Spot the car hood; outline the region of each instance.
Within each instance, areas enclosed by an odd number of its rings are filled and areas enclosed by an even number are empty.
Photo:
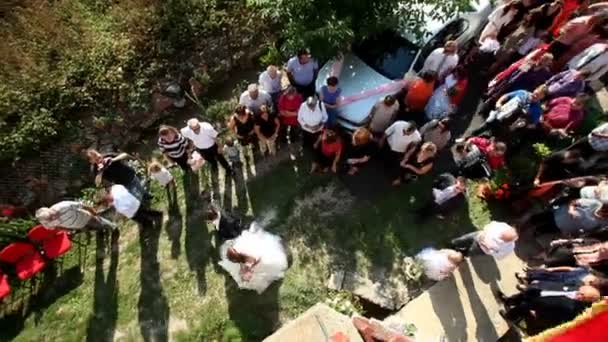
[[[357,126],[361,126],[365,124],[368,118],[370,110],[377,101],[387,95],[396,93],[396,90],[382,91],[370,91],[391,82],[392,81],[377,72],[352,53],[343,54],[342,69],[336,71],[334,76],[339,77],[339,86],[342,90],[342,95],[344,99],[350,96],[363,96],[363,94],[370,94],[370,95],[338,108],[338,117],[341,122],[346,121]],[[327,77],[331,76],[333,68],[338,69],[338,60],[331,60],[322,67],[317,78],[316,86],[318,91],[324,85]]]

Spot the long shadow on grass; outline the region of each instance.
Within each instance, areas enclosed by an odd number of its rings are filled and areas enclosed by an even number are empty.
[[[279,291],[282,281],[277,281],[273,283],[261,294],[257,294],[255,291],[239,289],[236,283],[229,275],[225,273],[225,283],[226,295],[229,306],[229,315],[231,323],[226,330],[224,337],[225,340],[237,340],[239,336],[243,341],[260,341],[276,330],[279,320],[279,308],[278,299]],[[232,331],[235,327],[239,332]]]
[[[165,228],[168,237],[171,242],[171,256],[173,259],[177,259],[181,253],[181,238],[183,222],[179,207],[177,195],[177,189],[175,184],[169,184],[166,189],[168,206],[168,221]]]
[[[184,195],[186,208],[185,225],[185,247],[187,260],[190,270],[194,272],[197,280],[198,293],[203,296],[207,290],[206,275],[206,268],[210,258],[211,248],[209,233],[203,214],[206,210],[205,205],[205,201],[201,200],[198,182],[198,176],[194,174],[187,174],[184,178]]]
[[[110,263],[107,275],[104,275],[104,270],[103,263],[105,255],[107,232],[97,232],[96,241],[96,254],[95,285],[93,297],[93,313],[89,319],[87,331],[87,341],[113,341],[116,326],[118,301],[118,291],[117,274],[119,247],[118,244],[118,232],[112,233],[110,237],[111,240],[109,248],[110,258]]]
[[[83,275],[78,265],[62,271],[61,275],[55,277],[57,264],[50,264],[47,269],[49,273],[45,272],[44,279],[38,294],[31,297],[27,303],[16,303],[12,301],[25,300],[24,296],[29,295],[22,293],[29,290],[23,287],[16,291],[13,287],[13,292],[10,297],[6,298],[3,303],[4,314],[0,319],[0,341],[12,341],[23,329],[27,318],[33,313],[35,316],[34,320],[37,325],[46,309],[60,298],[67,294],[82,284]],[[47,274],[51,273],[51,277],[47,281]],[[23,305],[29,305],[24,308]]]
[[[158,257],[158,248],[161,228],[152,224],[145,226],[140,226],[140,234],[141,262],[140,279],[141,291],[138,303],[139,315],[138,313],[140,331],[144,341],[168,341],[169,306],[165,295],[162,288]]]

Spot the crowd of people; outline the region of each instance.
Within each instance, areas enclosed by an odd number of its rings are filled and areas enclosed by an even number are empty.
[[[451,172],[442,174],[433,181],[432,200],[416,210],[419,220],[434,216],[442,219],[459,202],[464,201],[468,180],[490,179],[498,170],[508,167],[509,152],[536,142],[560,143],[576,137],[586,114],[585,104],[590,91],[590,83],[599,79],[608,71],[608,5],[604,3],[589,5],[586,0],[512,0],[499,5],[491,14],[475,48],[466,54],[459,53],[456,41],[448,41],[429,55],[417,77],[406,81],[402,90],[379,100],[370,111],[368,124],[349,133],[338,125],[343,98],[338,75],[330,75],[318,90],[315,85],[319,67],[309,51],[304,49],[288,60],[284,69],[271,65],[240,96],[238,105],[227,121],[228,135],[222,136],[212,124],[194,117],[183,127],[159,126],[157,144],[165,159],[148,161],[148,176],[174,193],[175,183],[170,168],[177,165],[184,173],[197,172],[205,164],[213,170],[224,169],[226,177],[232,177],[238,172],[246,149],[251,148],[261,156],[271,158],[287,144],[300,143],[313,157],[310,173],[342,173],[351,178],[376,159],[382,164],[392,185],[399,186],[431,175],[439,153],[450,153],[454,162]],[[529,320],[535,323],[527,326],[544,329],[573,318],[608,290],[602,269],[608,262],[608,244],[598,230],[608,224],[608,185],[582,176],[598,176],[608,165],[608,123],[601,125],[566,148],[553,153],[543,161],[534,181],[511,194],[513,199],[529,201],[533,198],[544,205],[544,212],[527,212],[519,222],[509,223],[492,221],[481,230],[455,239],[443,249],[427,248],[417,255],[429,278],[439,281],[449,276],[466,257],[474,255],[502,258],[512,253],[523,228],[560,236],[546,253],[545,266],[530,268],[517,276],[521,283],[521,293],[510,297],[497,294],[505,306],[504,317],[510,321]],[[215,207],[206,218],[216,226],[222,242],[220,263],[242,287],[262,292],[274,280],[280,278],[287,267],[285,252],[278,238],[254,224],[247,227]],[[97,184],[105,188],[102,199],[119,213],[143,226],[154,225],[163,214],[150,208],[148,194],[141,176],[127,162],[129,154],[103,154],[91,149],[87,153]],[[61,202],[49,208],[42,208],[35,214],[44,226],[72,229],[116,229],[115,225],[100,217],[93,209],[74,202]],[[471,77],[487,78],[489,82],[478,113],[486,117],[485,122],[469,134],[455,138],[451,123],[458,117]],[[579,193],[571,190],[583,186]]]

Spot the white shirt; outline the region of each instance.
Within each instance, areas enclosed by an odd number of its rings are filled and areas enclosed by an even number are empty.
[[[504,258],[514,251],[515,245],[515,241],[505,242],[499,236],[504,232],[511,229],[512,227],[502,222],[492,221],[486,225],[483,230],[478,236],[478,241],[482,241],[490,249],[486,249],[481,243],[480,245],[481,249],[487,254],[493,256],[498,259]]]
[[[568,66],[570,69],[583,70],[587,70],[591,73],[587,79],[589,81],[593,81],[598,79],[608,71],[608,44],[604,43],[597,43],[592,45],[574,57],[569,61]]]
[[[443,78],[446,74],[452,70],[457,66],[459,59],[458,55],[456,53],[449,55],[443,54],[444,48],[437,48],[428,56],[424,63],[423,71],[432,71],[436,72],[439,78]]]
[[[266,70],[260,74],[258,81],[259,84],[262,89],[270,94],[273,94],[281,91],[281,81],[282,75],[280,71],[277,71],[275,78],[271,78],[268,72]]]
[[[40,222],[44,227],[49,228],[81,229],[85,227],[89,221],[93,216],[89,211],[85,210],[82,203],[74,201],[60,201],[49,208],[59,214],[58,219],[46,222]]]
[[[432,191],[435,203],[439,204],[440,205],[446,202],[460,193],[460,190],[459,190],[457,185],[452,185],[442,190],[435,188],[432,189]]]
[[[324,123],[327,121],[328,117],[325,107],[320,100],[315,106],[313,110],[309,108],[306,102],[302,103],[299,109],[297,119],[302,129],[308,132],[312,133],[316,133],[322,130]]]
[[[255,100],[251,98],[248,91],[243,92],[240,97],[239,104],[245,106],[250,110],[256,114],[260,113],[260,107],[265,104],[270,110],[272,107],[272,100],[270,95],[266,91],[259,89],[258,92],[258,96]]]
[[[183,136],[193,141],[195,147],[201,149],[206,149],[211,147],[216,144],[215,138],[217,137],[218,133],[209,123],[205,122],[200,122],[200,129],[198,134],[193,131],[189,126],[183,127],[180,131]]]
[[[577,291],[541,291],[540,296],[543,297],[553,297],[557,296],[560,297],[562,296],[567,297],[572,299],[576,299],[577,293]]]
[[[117,185],[112,186],[110,191],[113,199],[113,205],[116,211],[117,212],[129,218],[133,218],[137,212],[141,204],[139,200],[134,196],[122,185]]]
[[[417,130],[409,135],[404,134],[404,131],[410,127],[410,124],[404,121],[396,121],[390,126],[386,129],[385,133],[388,144],[393,151],[401,153],[404,153],[409,145],[421,141],[421,136]]]
[[[161,186],[165,186],[170,183],[173,179],[173,177],[171,174],[166,168],[162,167],[160,171],[151,173],[151,177],[158,181]]]

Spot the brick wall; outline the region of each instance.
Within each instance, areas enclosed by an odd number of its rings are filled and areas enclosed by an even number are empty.
[[[55,145],[41,152],[36,156],[31,156],[18,161],[13,164],[7,163],[0,165],[0,204],[17,201],[32,208],[41,205],[49,205],[63,197],[70,197],[70,191],[74,191],[87,182],[88,165],[84,159],[67,144]]]

